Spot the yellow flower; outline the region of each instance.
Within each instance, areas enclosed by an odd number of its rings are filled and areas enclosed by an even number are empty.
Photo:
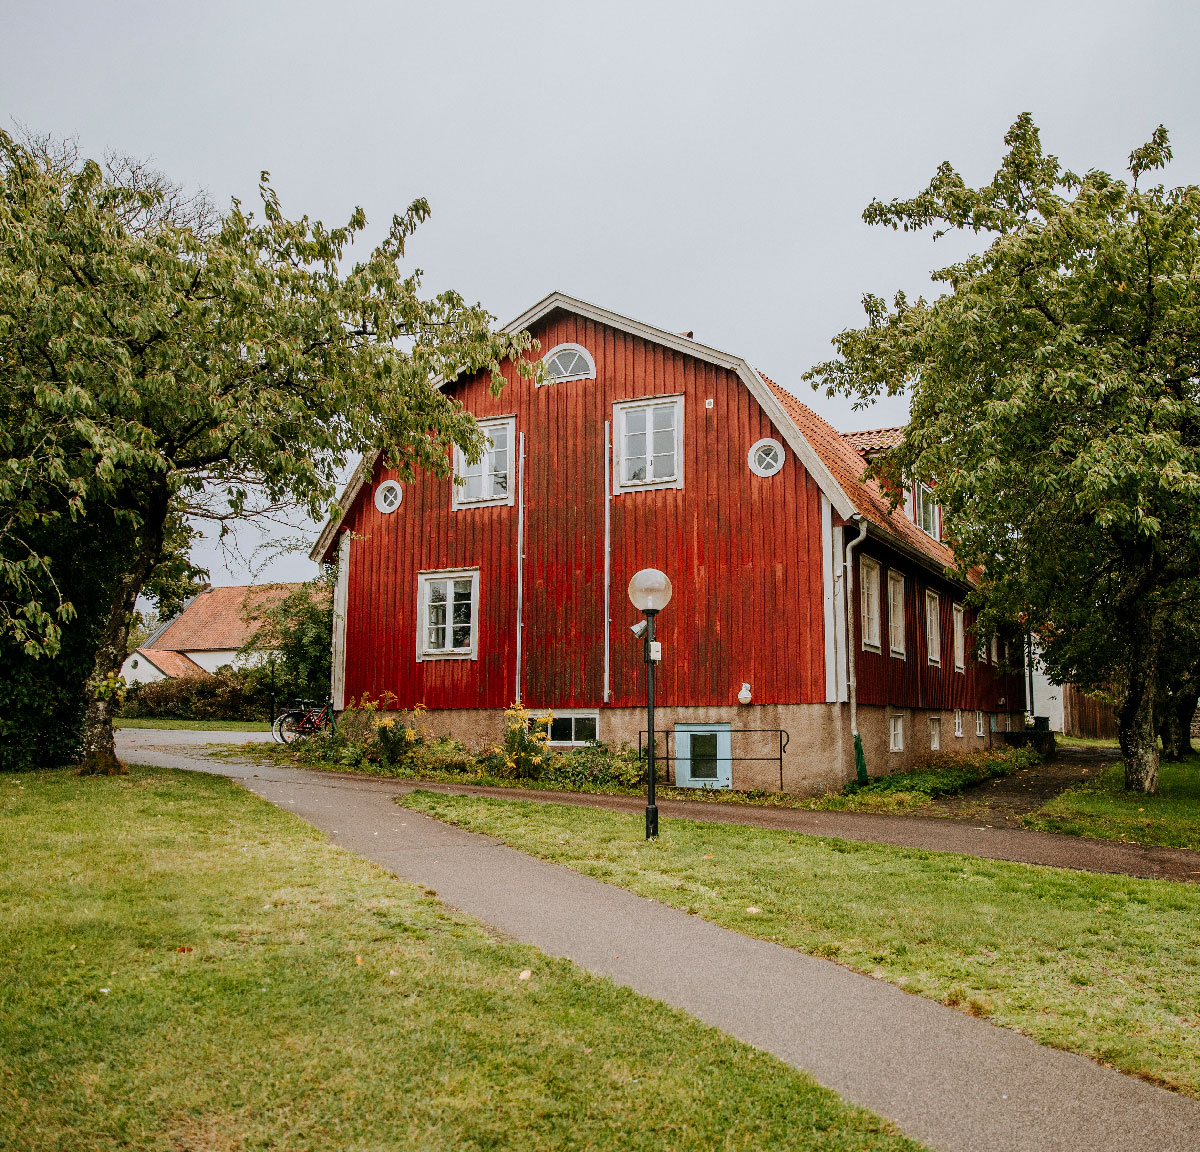
[[[406,728],[404,731],[405,740],[408,742],[413,742],[416,738],[416,732],[410,728]]]

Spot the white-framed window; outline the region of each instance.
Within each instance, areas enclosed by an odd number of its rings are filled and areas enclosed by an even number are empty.
[[[927,647],[927,659],[929,664],[937,666],[941,665],[940,632],[940,598],[938,593],[927,589],[925,599]]]
[[[963,709],[954,709],[954,736],[960,738],[964,736],[963,713]]]
[[[888,584],[889,594],[889,647],[892,655],[903,658],[906,652],[905,630],[906,626],[905,613],[905,577],[900,573],[889,570]]]
[[[487,438],[487,446],[480,460],[471,465],[459,446],[455,447],[455,477],[452,487],[452,509],[509,504],[513,504],[515,499],[514,465],[516,434],[516,417],[507,417],[499,419],[479,421],[479,426]]]
[[[914,519],[918,527],[929,536],[936,540],[940,539],[940,510],[930,487],[922,483],[918,482],[915,488]]]
[[[992,636],[990,644],[991,663],[997,667],[1000,662],[1000,647],[998,637]]]
[[[892,752],[899,752],[904,750],[904,732],[903,715],[895,714],[890,717],[889,728],[890,741],[888,749]]]
[[[783,444],[772,438],[763,438],[754,443],[749,450],[747,460],[750,470],[757,476],[768,477],[782,470],[785,458]]]
[[[981,737],[985,736],[985,713],[981,710],[976,710],[976,736]]]
[[[418,573],[417,597],[417,660],[443,658],[478,658],[479,568]]]
[[[555,746],[583,746],[598,740],[598,712],[561,711],[553,709],[548,709],[552,717],[548,729],[548,744]],[[535,716],[531,717],[531,722],[544,718],[544,713],[542,717]]]
[[[952,608],[953,620],[953,634],[954,666],[956,671],[965,673],[965,660],[966,656],[965,643],[965,632],[964,609],[961,604],[954,604]]]
[[[881,638],[880,585],[880,566],[877,561],[867,556],[861,556],[859,560],[859,585],[862,637],[862,648],[876,652],[880,651]]]
[[[1010,713],[1004,713],[1004,731],[1009,732],[1012,730],[1011,725],[1012,718]]]
[[[385,480],[376,487],[373,498],[375,506],[380,513],[389,514],[395,511],[400,507],[403,497],[403,489],[397,480]]]
[[[684,403],[682,395],[626,402],[614,405],[615,446],[617,458],[614,470],[614,494],[639,490],[683,487],[683,425]]]
[[[934,716],[929,718],[929,745],[931,751],[935,751],[940,750],[941,724],[941,716]]]
[[[596,375],[595,363],[587,349],[577,343],[563,343],[552,348],[543,356],[548,382],[563,382],[582,379],[594,379]]]

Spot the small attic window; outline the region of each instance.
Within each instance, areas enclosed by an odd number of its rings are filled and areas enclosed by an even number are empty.
[[[560,382],[583,379],[595,379],[596,373],[594,361],[586,349],[579,345],[570,343],[559,345],[549,351],[544,358],[547,375],[552,382]]]
[[[374,493],[374,503],[380,513],[389,514],[397,510],[402,502],[403,492],[401,485],[396,480],[386,480],[378,485]]]
[[[756,475],[763,477],[771,476],[780,471],[783,466],[785,457],[783,445],[774,439],[765,438],[756,442],[749,451],[747,459],[750,470]]]

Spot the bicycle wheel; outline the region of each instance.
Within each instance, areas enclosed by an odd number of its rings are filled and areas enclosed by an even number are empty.
[[[299,728],[306,714],[301,711],[289,710],[279,715],[272,724],[272,734],[275,740],[282,743],[291,743],[304,734]]]

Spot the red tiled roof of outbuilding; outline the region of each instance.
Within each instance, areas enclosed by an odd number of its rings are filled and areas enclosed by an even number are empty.
[[[301,585],[294,583],[216,587],[205,590],[188,603],[182,613],[146,645],[148,651],[156,652],[164,650],[179,652],[205,650],[232,650],[240,648],[257,629],[251,619],[279,602]]]
[[[209,675],[206,670],[183,653],[170,650],[140,648],[135,652],[169,678],[191,675]]]

